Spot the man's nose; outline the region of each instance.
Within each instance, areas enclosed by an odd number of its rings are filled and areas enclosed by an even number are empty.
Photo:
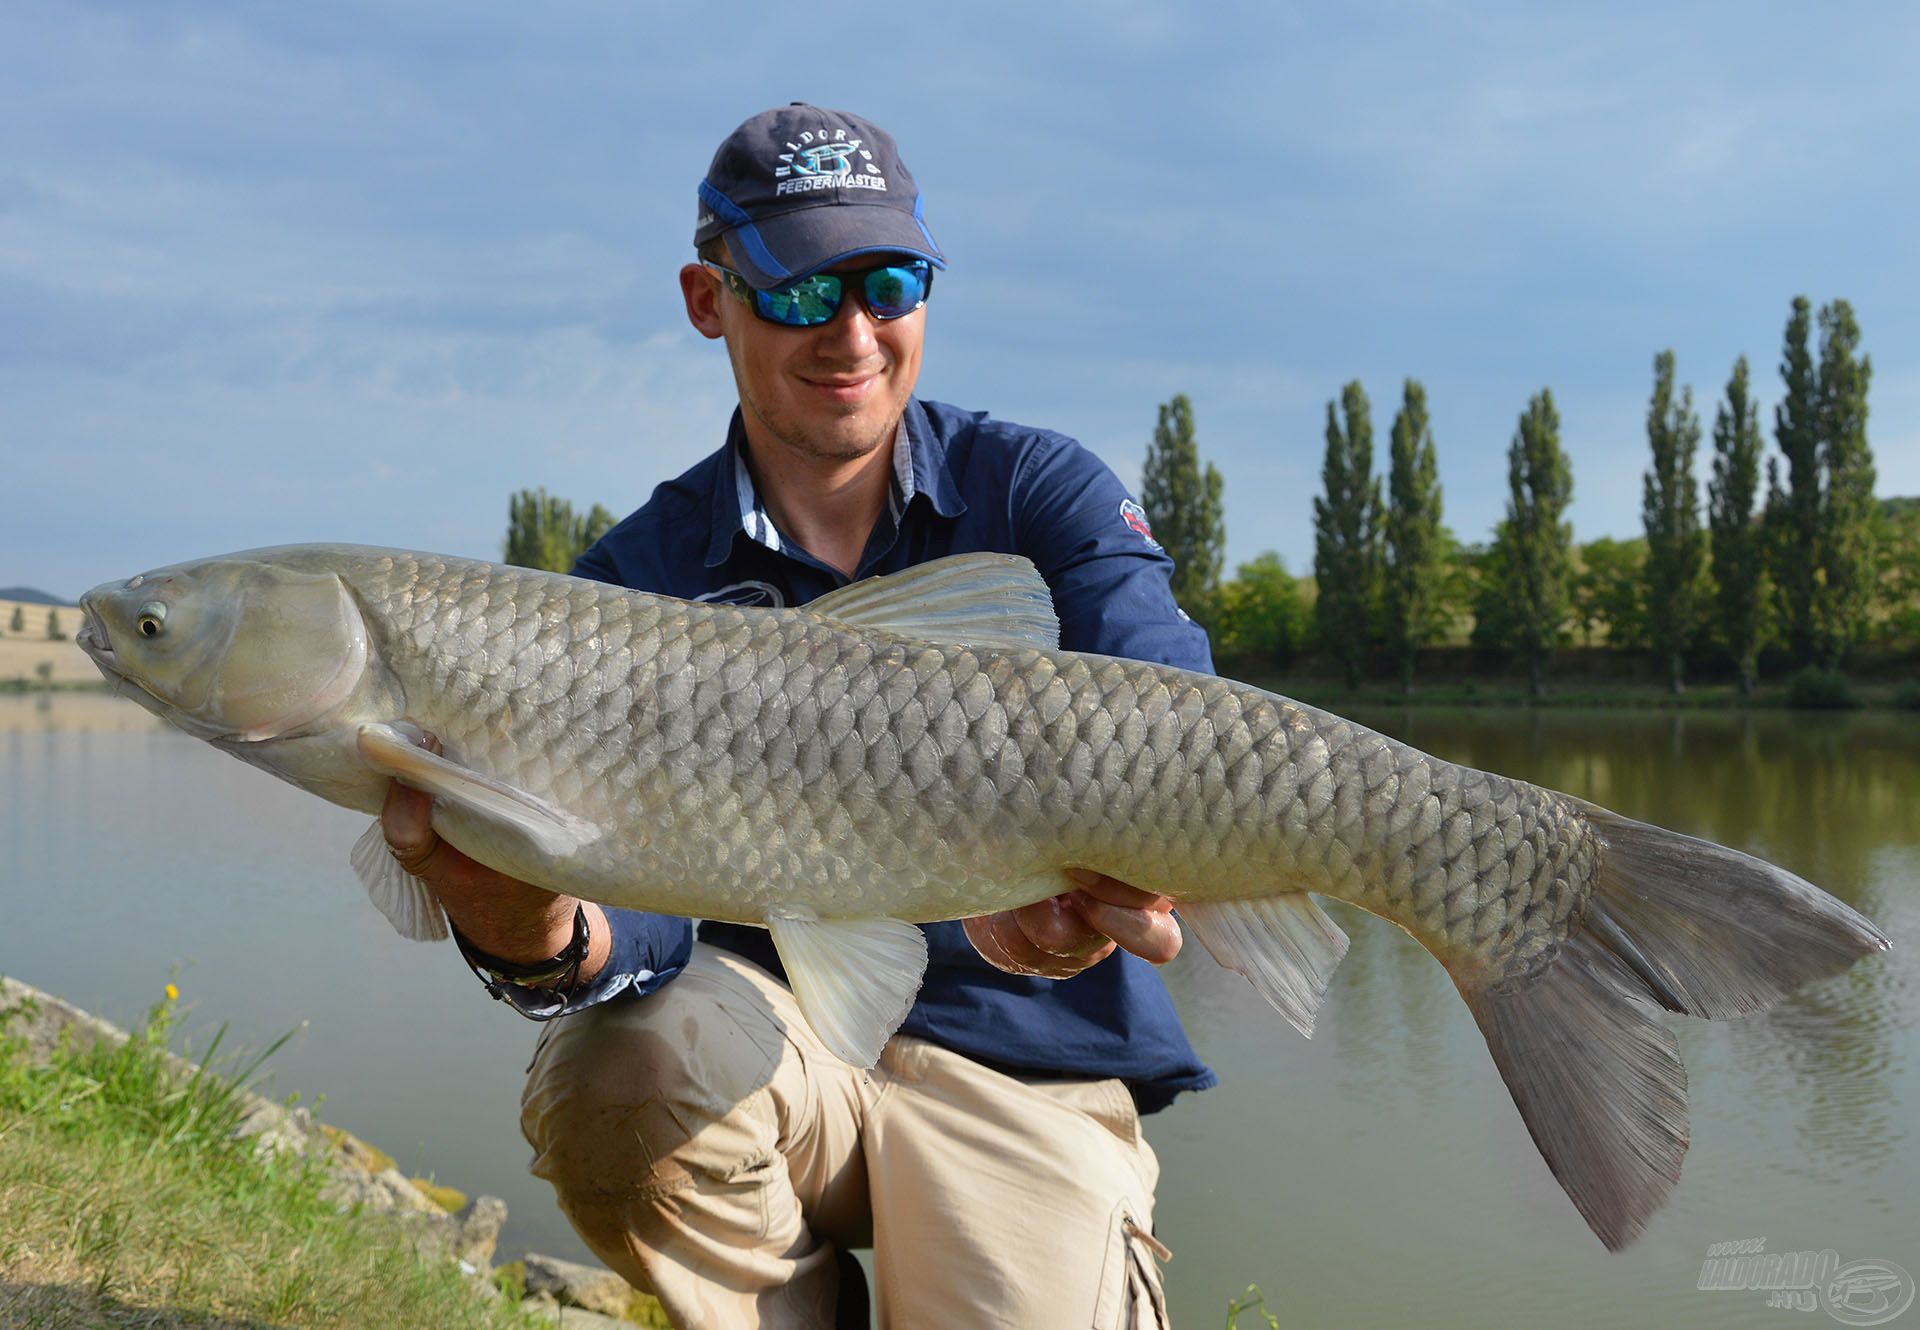
[[[877,322],[859,299],[850,297],[846,300],[835,318],[821,327],[821,335],[827,348],[837,357],[852,360],[862,360],[872,355],[877,348]]]

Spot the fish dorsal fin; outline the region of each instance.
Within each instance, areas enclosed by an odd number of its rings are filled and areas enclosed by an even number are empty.
[[[775,912],[766,921],[795,996],[809,1024],[829,1050],[848,1064],[868,1069],[875,1064],[885,1044],[908,1014],[926,971],[928,953],[924,934],[917,926],[890,918],[822,919],[793,912]]]
[[[933,560],[898,573],[864,579],[820,597],[804,607],[808,612],[851,625],[949,644],[1057,650],[1060,628],[1048,587],[1033,564],[1022,556],[991,553],[972,553]]]
[[[1182,921],[1222,966],[1242,974],[1302,1034],[1309,1037],[1333,972],[1348,948],[1348,937],[1305,891],[1246,901],[1204,902],[1180,901],[1176,907]]]

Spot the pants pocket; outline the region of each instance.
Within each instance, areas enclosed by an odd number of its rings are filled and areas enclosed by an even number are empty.
[[[1157,1262],[1172,1255],[1135,1216],[1137,1207],[1130,1201],[1122,1201],[1114,1210],[1100,1287],[1092,1321],[1092,1330],[1168,1330],[1169,1321]]]

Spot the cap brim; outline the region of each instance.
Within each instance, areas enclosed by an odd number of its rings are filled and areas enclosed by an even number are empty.
[[[910,254],[945,269],[944,258],[922,221],[896,205],[833,203],[790,211],[760,222],[743,224],[725,232],[729,251],[739,271],[753,287],[763,290],[786,284],[848,258],[867,253],[893,252]]]

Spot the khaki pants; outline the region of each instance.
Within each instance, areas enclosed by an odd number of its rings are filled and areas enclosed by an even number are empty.
[[[888,1329],[1006,1327],[1022,1330],[1165,1326],[1165,1312],[1149,1234],[1158,1164],[1120,1081],[1023,1080],[994,1071],[923,1040],[896,1035],[871,1074],[848,1067],[825,1050],[801,1017],[790,991],[755,965],[699,944],[685,973],[646,999],[613,1001],[552,1023],[542,1035],[523,1100],[522,1129],[534,1152],[532,1172],[550,1181],[570,1222],[599,1257],[637,1287],[656,1294],[679,1327],[833,1327],[838,1288],[836,1248],[874,1246],[879,1323]]]

